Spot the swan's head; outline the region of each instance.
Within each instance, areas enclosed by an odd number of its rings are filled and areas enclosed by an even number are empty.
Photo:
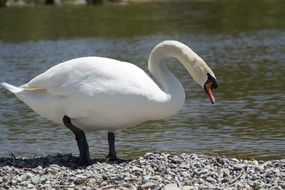
[[[212,104],[216,103],[215,102],[215,98],[213,94],[214,89],[218,87],[217,80],[212,76],[208,73],[207,72],[208,78],[206,82],[205,82],[203,86],[205,91],[209,97],[211,101]]]
[[[184,64],[186,68],[195,81],[204,89],[206,93],[209,97],[212,104],[216,103],[215,102],[215,98],[213,93],[215,88],[219,87],[218,86],[216,78],[213,72],[209,67],[198,55],[193,52],[191,52],[191,54],[190,61],[188,58],[188,64]]]

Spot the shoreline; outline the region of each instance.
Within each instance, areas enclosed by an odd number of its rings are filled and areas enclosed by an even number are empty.
[[[165,153],[147,153],[137,159],[121,163],[107,163],[102,159],[95,159],[90,166],[84,167],[78,166],[76,162],[77,158],[69,154],[62,154],[50,155],[43,157],[34,157],[30,158],[16,157],[11,154],[11,158],[0,158],[0,189],[6,189],[10,188],[19,189],[25,188],[34,189],[56,189],[61,188],[66,189],[70,188],[87,189],[161,189],[169,190],[181,189],[211,189],[215,188],[230,189],[285,189],[285,159],[265,161],[247,160],[226,157],[222,156],[197,154],[193,153],[189,154],[184,153],[176,155]]]

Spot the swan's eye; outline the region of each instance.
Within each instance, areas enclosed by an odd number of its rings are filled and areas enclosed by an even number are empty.
[[[218,85],[216,79],[213,77],[208,73],[207,74],[208,78],[205,84],[208,83],[206,84],[210,83],[211,85],[211,89],[214,89],[218,87]]]
[[[215,89],[218,87],[216,80],[215,79],[212,83],[212,88]]]

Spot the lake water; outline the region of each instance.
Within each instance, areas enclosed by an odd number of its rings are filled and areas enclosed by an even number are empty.
[[[233,1],[229,2],[203,1],[204,2],[160,3],[147,3],[124,5],[82,6],[47,6],[16,8],[0,8],[0,80],[16,85],[21,85],[47,69],[62,61],[83,56],[103,56],[131,62],[146,70],[149,51],[159,42],[168,39],[175,39],[188,45],[202,57],[214,71],[219,81],[219,87],[215,92],[217,103],[212,105],[202,89],[196,84],[183,67],[174,60],[168,60],[168,67],[182,82],[186,92],[186,101],[182,110],[172,117],[161,121],[147,122],[136,127],[117,132],[117,151],[122,158],[135,158],[147,151],[190,152],[198,152],[258,159],[272,159],[285,158],[285,31],[285,5],[283,1]],[[17,155],[46,155],[50,153],[71,153],[78,155],[77,145],[71,132],[63,126],[56,125],[37,115],[10,93],[0,87],[0,156],[8,156],[10,151]],[[103,158],[108,152],[106,130],[87,134],[92,157]]]

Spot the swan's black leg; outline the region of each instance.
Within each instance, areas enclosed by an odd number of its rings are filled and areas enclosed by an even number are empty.
[[[79,164],[82,165],[89,165],[90,163],[90,159],[89,148],[84,131],[78,128],[74,125],[72,124],[71,119],[67,116],[65,115],[63,118],[63,122],[65,126],[71,130],[75,136],[75,138],[77,142],[79,149],[80,154],[79,159]]]
[[[112,132],[108,132],[108,139],[109,149],[109,153],[107,157],[107,160],[110,161],[116,161],[118,160],[115,149],[115,134]]]
[[[107,162],[114,162],[118,163],[127,162],[131,160],[127,160],[119,159],[117,156],[115,148],[115,134],[112,132],[108,132],[108,139],[109,149],[109,153],[106,159]]]

